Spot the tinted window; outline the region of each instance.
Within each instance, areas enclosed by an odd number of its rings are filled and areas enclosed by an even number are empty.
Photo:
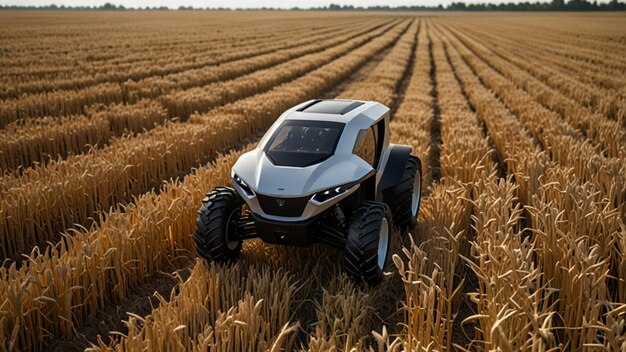
[[[344,124],[335,122],[311,121],[285,121],[276,131],[269,141],[265,149],[266,154],[275,165],[304,167],[318,163],[333,155],[340,136],[343,129]]]
[[[376,155],[376,139],[375,132],[373,128],[367,128],[359,131],[355,145],[353,149],[353,153],[361,158],[373,167],[375,165]]]

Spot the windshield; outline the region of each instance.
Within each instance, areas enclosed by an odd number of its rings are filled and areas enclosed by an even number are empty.
[[[333,155],[338,141],[344,126],[344,123],[321,121],[309,121],[291,120],[283,123],[276,131],[269,141],[265,149],[266,154],[271,161],[276,165],[281,166],[287,166],[304,167],[319,163]]]

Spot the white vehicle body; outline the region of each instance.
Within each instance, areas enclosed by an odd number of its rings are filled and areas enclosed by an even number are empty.
[[[271,127],[255,149],[241,156],[232,169],[233,186],[249,206],[251,212],[269,220],[285,222],[299,222],[316,216],[338,201],[348,196],[359,188],[360,181],[376,172],[376,186],[380,183],[390,152],[388,126],[385,126],[382,138],[382,151],[378,158],[376,169],[371,165],[352,152],[360,131],[369,128],[373,125],[386,119],[390,109],[380,103],[369,101],[339,100],[311,100],[296,106],[284,112]],[[311,122],[309,121],[337,122],[344,125],[333,153],[323,161],[302,167],[276,165],[266,152],[269,143],[280,127],[293,121]],[[260,197],[264,198],[266,206],[268,201],[276,202],[276,206],[291,207],[290,202],[307,197],[308,201],[301,214],[294,216],[282,216],[269,213],[259,202]],[[358,105],[345,113],[324,113],[307,111],[307,107],[314,106],[321,102],[333,102]],[[317,193],[345,185],[350,186],[335,196],[320,203],[313,198]]]
[[[419,157],[411,155],[411,146],[389,144],[389,108],[377,102],[348,100],[311,100],[285,111],[274,123],[255,149],[242,155],[232,168],[231,180],[234,187],[215,187],[203,200],[198,215],[194,237],[197,253],[204,259],[219,262],[227,262],[239,258],[244,240],[260,238],[264,243],[293,246],[308,246],[315,243],[324,243],[344,250],[344,269],[353,279],[373,285],[380,282],[389,257],[392,239],[392,226],[402,229],[412,228],[416,224],[421,196],[421,162]]]

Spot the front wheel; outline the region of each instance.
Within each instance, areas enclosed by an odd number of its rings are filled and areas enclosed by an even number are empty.
[[[344,259],[345,269],[350,276],[357,281],[364,282],[370,285],[375,285],[382,281],[384,269],[388,261],[389,249],[391,245],[392,223],[391,212],[386,204],[372,201],[365,201],[360,204],[353,213],[351,219],[346,244],[346,251]]]
[[[238,229],[238,222],[241,215],[241,210],[243,202],[239,195],[233,189],[226,187],[217,187],[203,199],[201,208],[199,209],[194,238],[197,252],[199,256],[209,261],[213,261],[221,263],[231,261],[237,259],[241,253],[242,242],[239,238],[237,233]]]

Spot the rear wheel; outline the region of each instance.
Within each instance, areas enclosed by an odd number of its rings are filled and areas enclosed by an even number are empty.
[[[401,228],[411,228],[415,226],[417,221],[421,200],[421,194],[422,174],[421,163],[418,157],[411,156],[407,161],[400,183],[386,191],[384,195],[385,202],[389,205],[392,211],[395,225]]]
[[[384,269],[388,261],[389,249],[391,245],[391,238],[392,224],[391,213],[387,204],[371,201],[365,201],[358,206],[353,213],[351,218],[346,245],[346,251],[344,259],[345,269],[350,276],[357,281],[364,282],[370,285],[376,285],[382,280]]]
[[[194,238],[197,252],[199,256],[209,261],[226,262],[237,259],[241,251],[242,242],[239,238],[238,233],[238,221],[241,215],[241,210],[243,202],[239,195],[233,189],[226,187],[217,187],[204,198],[198,214]]]

